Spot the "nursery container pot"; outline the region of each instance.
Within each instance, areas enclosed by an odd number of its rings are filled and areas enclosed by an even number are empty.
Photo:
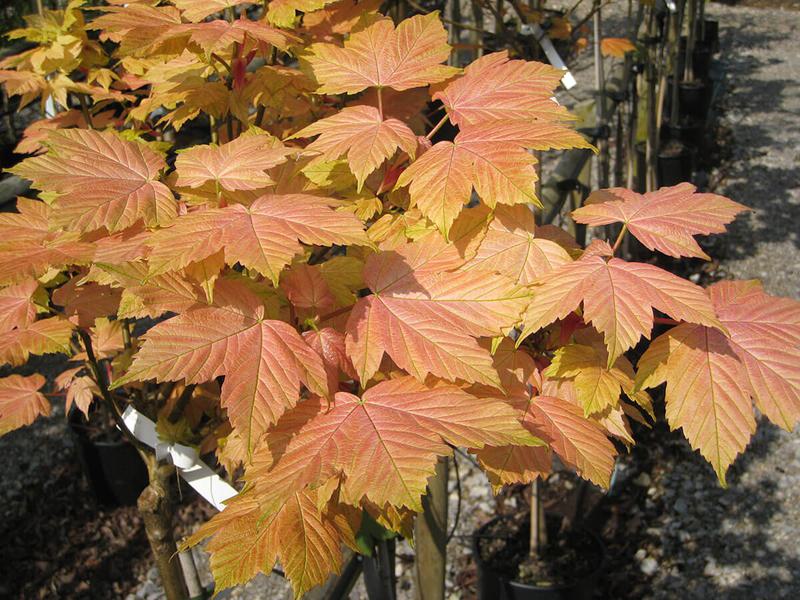
[[[115,440],[94,440],[89,436],[87,428],[83,423],[83,417],[76,409],[70,412],[68,421],[75,443],[81,465],[88,484],[99,504],[109,507],[128,506],[136,506],[137,499],[148,483],[148,475],[146,467],[136,448],[120,436]]]
[[[592,600],[598,579],[604,567],[606,553],[604,545],[598,536],[585,530],[578,530],[594,545],[593,552],[601,557],[590,573],[575,576],[574,580],[567,583],[541,586],[523,583],[510,579],[492,569],[490,565],[482,559],[480,545],[486,531],[505,518],[501,516],[494,518],[477,529],[473,535],[472,546],[477,568],[477,584],[478,600]]]

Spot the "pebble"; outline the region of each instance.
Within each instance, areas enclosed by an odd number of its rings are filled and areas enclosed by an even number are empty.
[[[645,575],[650,576],[654,575],[658,569],[658,563],[655,559],[651,557],[647,557],[641,562],[640,569]]]

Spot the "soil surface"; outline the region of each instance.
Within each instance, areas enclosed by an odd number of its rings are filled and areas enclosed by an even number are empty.
[[[710,467],[688,445],[679,432],[669,432],[662,422],[653,431],[636,430],[637,449],[622,457],[610,496],[560,475],[556,477],[572,502],[581,495],[580,515],[600,533],[608,549],[609,566],[598,590],[598,598],[639,598],[740,599],[800,598],[800,432],[788,433],[762,422],[747,452],[731,467],[728,490],[720,488]],[[720,122],[731,138],[721,166],[705,177],[715,190],[755,209],[737,221],[730,234],[708,251],[719,259],[707,269],[693,273],[693,279],[727,276],[761,279],[769,292],[800,298],[800,94],[800,50],[795,33],[800,29],[800,14],[797,0],[748,0],[727,4],[708,4],[707,15],[720,21],[721,61],[726,75]],[[54,398],[53,416],[0,438],[0,540],[0,598],[163,598],[139,520],[134,508],[102,509],[95,504],[74,460],[74,447],[63,412],[63,398]],[[494,498],[485,478],[466,456],[457,456],[461,495],[456,492],[456,469],[451,469],[450,515],[461,514],[448,547],[448,598],[474,598],[475,567],[471,555],[470,533],[493,516],[500,504],[506,511],[521,510],[525,500],[517,490]],[[260,576],[247,585],[218,595],[222,598],[291,598],[286,582],[276,576]],[[399,543],[396,571],[400,598],[413,598],[413,550],[403,541]],[[212,513],[205,503],[185,493],[178,532],[185,533]],[[579,81],[578,93],[564,96],[567,104],[591,88],[590,53],[584,53],[574,71]],[[53,376],[63,369],[63,363],[45,359],[20,371],[28,373],[36,366]],[[195,551],[204,584],[210,585],[205,552]],[[605,20],[610,32],[622,21],[611,11]],[[351,597],[365,597],[361,583]]]

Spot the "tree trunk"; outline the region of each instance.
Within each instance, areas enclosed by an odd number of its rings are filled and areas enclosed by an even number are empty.
[[[172,509],[168,485],[169,479],[175,469],[167,465],[159,465],[154,456],[147,455],[145,459],[148,467],[150,483],[141,494],[137,503],[139,512],[143,519],[146,534],[151,547],[166,596],[168,600],[187,600],[188,596],[173,534]]]
[[[416,518],[414,536],[416,552],[416,577],[417,599],[422,600],[443,600],[445,595],[448,495],[448,459],[440,459],[436,467],[436,475],[429,480],[428,493],[423,499],[424,512]]]

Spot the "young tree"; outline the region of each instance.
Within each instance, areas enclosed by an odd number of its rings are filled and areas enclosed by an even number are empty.
[[[231,473],[244,464],[244,490],[190,540],[207,538],[218,589],[246,581],[280,561],[298,596],[341,567],[343,545],[353,547],[363,514],[407,536],[438,459],[459,445],[475,453],[495,485],[531,481],[548,473],[553,452],[587,479],[607,486],[616,454],[609,436],[633,444],[627,420],[653,411],[646,389],[666,382],[667,419],[710,461],[721,479],[756,427],[752,402],[773,421],[790,429],[798,419],[800,304],[767,296],[757,282],[722,282],[705,290],[652,264],[628,262],[615,256],[626,233],[669,257],[706,257],[693,236],[720,233],[744,206],[685,184],[642,195],[621,189],[599,191],[572,217],[589,227],[621,222],[623,231],[613,244],[596,238],[584,250],[563,231],[536,223],[535,151],[591,146],[569,126],[569,113],[551,98],[562,73],[546,64],[511,59],[506,51],[484,55],[463,70],[444,65],[451,51],[438,14],[417,15],[396,23],[377,12],[378,2],[272,0],[264,11],[243,1],[114,2],[83,23],[79,0],[19,33],[40,45],[3,63],[0,80],[25,102],[52,97],[67,111],[30,127],[22,144],[37,153],[11,170],[40,190],[39,199],[19,199],[17,213],[0,216],[0,361],[20,366],[32,355],[61,351],[89,364],[64,385],[81,408],[101,396],[115,414],[127,402],[158,418],[161,433],[214,452]],[[49,411],[41,376],[0,379],[0,422],[5,433]],[[667,328],[646,350],[636,370],[624,354],[651,336],[655,323]],[[448,121],[459,129],[454,141],[431,142],[435,133]],[[424,109],[430,98],[444,107],[425,130]]]

